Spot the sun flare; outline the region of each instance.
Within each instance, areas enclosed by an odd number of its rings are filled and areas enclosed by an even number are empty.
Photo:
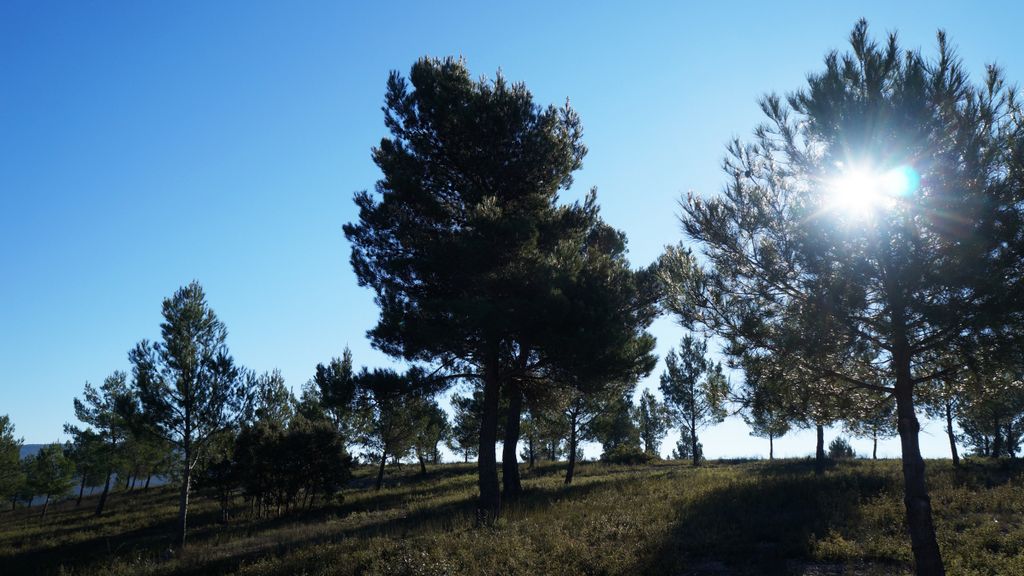
[[[862,217],[868,216],[880,209],[889,209],[895,206],[897,200],[908,196],[914,192],[918,185],[918,177],[916,172],[907,165],[889,170],[882,171],[860,168],[849,168],[844,170],[837,176],[829,181],[826,189],[830,207],[837,212]]]

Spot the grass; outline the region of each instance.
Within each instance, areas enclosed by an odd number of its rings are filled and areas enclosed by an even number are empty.
[[[434,467],[424,479],[412,465],[390,473],[391,483],[379,493],[365,487],[373,469],[359,470],[343,501],[275,518],[252,520],[243,515],[241,500],[231,522],[219,524],[216,502],[197,496],[190,512],[190,547],[176,555],[168,551],[176,515],[176,496],[172,488],[113,495],[103,518],[90,517],[94,499],[77,508],[72,500],[58,505],[41,521],[38,508],[0,513],[0,574],[101,574],[380,575],[657,574],[685,575],[768,574],[909,574],[910,548],[903,522],[901,475],[899,461],[845,461],[816,478],[808,461],[770,462],[711,462],[698,470],[678,461],[635,467],[584,463],[571,487],[562,485],[563,465],[549,464],[525,472],[523,500],[507,507],[494,527],[474,529],[475,467],[457,464]],[[928,471],[938,536],[949,575],[1024,575],[1024,464],[971,461],[958,471],[947,461],[930,461]]]

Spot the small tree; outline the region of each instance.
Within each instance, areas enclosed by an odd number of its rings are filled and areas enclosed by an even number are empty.
[[[861,409],[849,411],[844,419],[844,429],[855,436],[872,439],[872,459],[877,459],[877,445],[880,438],[890,438],[897,435],[895,402],[891,395],[881,395],[867,391],[861,391],[862,394],[871,398],[857,399],[852,405]]]
[[[317,364],[313,381],[319,394],[319,401],[325,412],[331,419],[343,437],[350,441],[354,435],[353,427],[353,412],[355,408],[355,390],[353,376],[353,363],[351,351],[346,346],[341,358],[333,358],[327,365]]]
[[[440,463],[440,452],[437,446],[447,439],[451,432],[451,428],[446,413],[440,407],[435,400],[418,397],[411,401],[409,408],[412,412],[414,430],[413,445],[413,450],[421,469],[421,474],[426,475],[427,471],[426,463],[436,464]]]
[[[591,404],[596,413],[590,425],[591,437],[600,443],[605,454],[615,451],[622,452],[640,452],[642,439],[634,407],[631,401],[632,389],[628,389],[619,394],[611,394],[599,399]]]
[[[673,417],[680,426],[682,436],[691,442],[690,452],[694,466],[699,466],[701,453],[698,449],[698,430],[723,421],[727,414],[725,404],[730,390],[720,363],[716,364],[706,358],[707,344],[687,334],[681,341],[678,353],[671,349],[666,356],[666,369],[660,380],[660,388]]]
[[[454,411],[453,423],[451,433],[446,442],[447,447],[457,453],[462,453],[465,462],[476,456],[479,445],[479,440],[482,394],[480,390],[475,390],[471,396],[462,396],[458,394],[453,394],[450,401]]]
[[[73,486],[73,479],[75,471],[73,462],[65,456],[61,445],[54,443],[42,447],[38,453],[29,459],[28,472],[28,484],[33,494],[45,496],[41,517],[45,517],[51,499],[66,496]]]
[[[105,457],[107,448],[99,435],[91,430],[81,430],[74,433],[72,441],[65,446],[65,454],[74,464],[79,481],[79,489],[75,507],[80,506],[84,495],[85,486],[92,486],[102,481],[108,470]]]
[[[659,445],[671,426],[671,417],[667,406],[658,400],[649,389],[645,389],[641,395],[637,412],[637,424],[639,428],[640,437],[643,443],[644,452],[653,456],[659,456]]]
[[[422,391],[431,389],[430,379],[420,370],[414,367],[404,374],[388,369],[377,369],[370,371],[364,368],[355,378],[356,402],[359,421],[359,442],[369,450],[380,462],[375,489],[380,490],[383,485],[385,469],[388,457],[403,458],[412,450],[416,439],[417,423],[415,411],[411,406]]]
[[[855,454],[849,443],[843,437],[836,437],[829,445],[828,452],[829,458],[833,460],[846,460],[855,458]]]
[[[747,355],[740,360],[745,376],[743,388],[740,400],[743,408],[742,415],[747,424],[751,427],[751,435],[769,439],[769,460],[774,460],[774,440],[786,434],[790,429],[794,410],[789,383],[782,381],[773,374],[771,365],[768,359]]]
[[[101,387],[97,389],[87,382],[84,389],[82,399],[74,398],[74,410],[77,419],[91,428],[83,429],[65,423],[65,432],[77,439],[90,431],[96,438],[88,439],[100,442],[90,454],[94,461],[89,464],[103,470],[98,472],[104,476],[104,487],[97,504],[95,516],[102,515],[109,494],[111,478],[123,460],[125,443],[130,433],[131,424],[131,416],[134,412],[134,398],[127,381],[127,375],[117,370],[105,379]]]
[[[155,433],[172,444],[180,458],[179,467],[181,478],[177,538],[179,546],[184,547],[186,542],[187,516],[193,471],[209,441],[218,434],[233,427],[244,414],[245,392],[240,372],[229,354],[226,344],[227,330],[208,305],[202,287],[194,281],[163,302],[162,340],[156,344],[143,340],[128,355],[134,367],[134,384],[148,422]]]
[[[23,439],[14,437],[15,429],[8,415],[2,415],[0,419],[0,499],[5,500],[10,499],[13,506],[25,480],[20,460],[20,453],[23,443]]]

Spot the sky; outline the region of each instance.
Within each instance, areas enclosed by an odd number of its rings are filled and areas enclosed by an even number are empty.
[[[370,290],[357,287],[341,227],[357,216],[351,197],[381,177],[369,153],[385,134],[381,109],[388,72],[404,72],[421,56],[463,56],[474,75],[492,77],[499,68],[509,80],[524,81],[540,104],[571,102],[582,118],[589,155],[564,199],[575,200],[596,185],[604,219],[628,234],[632,265],[647,265],[668,245],[681,241],[678,200],[685,193],[716,194],[725,182],[719,166],[729,139],[749,136],[762,118],[756,102],[763,94],[799,90],[830,50],[842,49],[857,18],[866,17],[876,37],[897,30],[904,45],[934,55],[936,30],[945,29],[976,80],[991,61],[1003,66],[1012,82],[1024,79],[1024,49],[1018,39],[1024,4],[991,2],[982,10],[967,2],[799,2],[661,3],[565,2],[370,3],[217,1],[207,2],[5,0],[0,5],[0,412],[9,415],[28,444],[63,440],[62,425],[74,421],[71,399],[115,370],[128,370],[127,352],[138,340],[158,338],[161,300],[194,279],[204,286],[210,304],[229,329],[229,346],[238,363],[261,372],[277,368],[297,392],[317,365],[351,347],[356,365],[379,366],[393,363],[364,338],[378,316]],[[708,458],[767,456],[767,441],[753,437],[738,416],[702,435]],[[814,432],[805,430],[776,441],[776,456],[802,456],[814,452]],[[945,457],[949,450],[939,422],[925,422],[921,442],[925,457]],[[653,325],[660,358],[684,331],[666,316]],[[881,442],[880,456],[899,456],[898,440]],[[639,386],[656,389],[662,364]],[[661,446],[666,455],[679,435],[673,432]],[[868,453],[870,441],[853,440],[857,452]]]

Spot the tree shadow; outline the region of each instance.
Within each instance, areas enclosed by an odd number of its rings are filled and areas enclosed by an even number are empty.
[[[858,523],[860,500],[877,496],[889,486],[885,477],[870,474],[848,473],[815,477],[804,472],[802,462],[760,467],[762,474],[753,481],[729,482],[697,500],[683,503],[677,509],[675,527],[665,539],[655,547],[631,574],[750,574],[779,575],[800,573],[800,567],[815,563],[813,556],[813,542],[831,531]]]

